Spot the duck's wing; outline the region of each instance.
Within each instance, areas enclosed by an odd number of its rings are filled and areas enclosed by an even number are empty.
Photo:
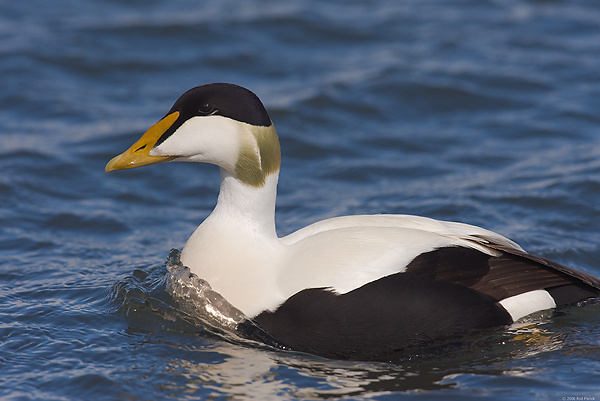
[[[314,255],[310,263],[301,264],[298,279],[304,274],[325,279],[307,287],[326,287],[328,282],[339,293],[345,293],[369,282],[396,273],[408,272],[426,275],[435,280],[463,286],[490,296],[499,301],[537,290],[548,290],[556,294],[556,305],[573,303],[585,298],[588,292],[594,293],[600,289],[600,280],[590,275],[538,256],[527,253],[516,243],[494,232],[463,223],[447,222],[417,216],[399,215],[370,215],[341,217],[320,221],[284,238],[291,245],[304,250],[300,253]],[[317,264],[322,260],[328,260],[324,267]],[[572,289],[572,294],[565,290],[565,286]],[[317,267],[310,269],[313,262]]]
[[[499,255],[490,257],[472,249],[457,247],[442,248],[419,255],[407,266],[406,271],[423,274],[435,280],[451,283],[467,287],[490,296],[499,301],[537,290],[548,290],[555,299],[554,292],[562,295],[555,300],[556,305],[575,303],[600,292],[600,280],[588,274],[562,265],[544,258],[513,249],[505,249],[501,246],[487,245],[503,252]],[[571,286],[572,293],[567,293],[563,291],[554,291],[564,286]]]
[[[357,215],[336,217],[319,221],[281,238],[282,243],[292,244],[316,234],[332,230],[353,228],[357,229],[371,227],[412,229],[430,233],[456,240],[472,240],[472,246],[479,248],[484,252],[488,252],[487,241],[508,248],[523,250],[518,244],[499,234],[479,227],[463,223],[442,221],[420,216],[389,214],[380,214],[376,215]]]
[[[530,254],[522,250],[495,243],[492,239],[481,237],[488,247],[503,252],[502,257],[492,259],[492,269],[496,277],[509,276],[517,276],[526,274],[523,270],[528,270],[525,266],[529,266],[530,271],[532,267],[538,276],[536,278],[540,280],[538,286],[543,285],[545,289],[551,287],[552,283],[560,280],[564,283],[584,285],[596,290],[600,290],[600,279],[589,274],[563,265],[553,261],[536,255]],[[487,280],[492,283],[492,276]],[[531,281],[536,280],[533,277]]]
[[[280,343],[294,349],[333,358],[356,359],[370,359],[415,347],[421,347],[439,340],[476,330],[505,326],[531,313],[600,296],[600,280],[587,274],[521,251],[497,249],[497,256],[492,256],[471,248],[459,247],[447,247],[420,254],[409,263],[405,271],[380,278],[346,293],[337,293],[327,288],[308,288],[295,294],[273,311],[264,311],[253,320]]]
[[[353,265],[344,270],[337,267],[326,270],[337,272],[320,285],[306,286],[291,296],[275,309],[265,311],[253,319],[280,343],[291,348],[329,357],[367,359],[412,347],[429,344],[433,341],[470,331],[507,325],[531,313],[600,296],[600,280],[582,272],[525,252],[519,246],[499,235],[476,227],[417,218],[371,218],[359,219],[362,226],[350,225],[358,219],[341,219],[312,227],[294,238],[291,244],[315,244],[314,248],[304,246],[303,251],[330,249],[330,245],[343,243],[342,238],[360,239],[356,244],[350,244],[347,252],[339,253],[340,258],[352,253],[361,254],[360,245],[375,237],[395,242],[401,251],[389,258],[380,259],[361,269]],[[311,272],[315,276],[326,268],[322,267]],[[339,290],[349,283],[353,284],[348,291]],[[374,272],[370,278],[363,272]],[[302,280],[300,274],[294,281]],[[398,264],[392,269],[394,260]],[[340,259],[330,259],[334,263]]]

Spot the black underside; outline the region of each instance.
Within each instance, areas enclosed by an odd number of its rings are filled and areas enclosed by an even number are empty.
[[[427,344],[434,340],[474,330],[504,325],[512,322],[509,314],[490,297],[459,285],[435,281],[423,275],[412,273],[399,273],[375,281],[346,294],[338,295],[326,289],[308,289],[295,294],[274,312],[263,312],[254,319],[266,332],[290,348],[331,358],[356,359],[368,359],[404,349]]]
[[[471,249],[451,247],[422,254],[410,263],[405,272],[384,277],[345,294],[337,294],[327,288],[313,288],[300,291],[274,311],[266,311],[253,318],[254,322],[265,332],[264,342],[330,358],[349,359],[372,359],[411,348],[425,346],[435,341],[473,331],[498,327],[512,323],[512,318],[498,301],[511,296],[538,289],[547,289],[558,305],[569,304],[600,295],[600,280],[581,272],[526,254],[504,254],[498,257],[492,257]]]

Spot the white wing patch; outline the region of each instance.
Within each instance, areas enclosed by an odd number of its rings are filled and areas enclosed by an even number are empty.
[[[505,299],[499,302],[508,312],[514,321],[516,321],[521,318],[535,312],[556,307],[556,303],[550,294],[545,290],[535,290],[529,292],[513,296]]]

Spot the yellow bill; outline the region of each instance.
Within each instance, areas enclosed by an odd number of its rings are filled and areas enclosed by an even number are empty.
[[[149,153],[159,139],[173,124],[179,116],[179,112],[175,112],[168,115],[148,129],[140,139],[136,142],[127,150],[121,154],[111,159],[106,165],[105,170],[107,173],[115,170],[128,169],[168,161],[173,160],[176,156],[151,156]]]

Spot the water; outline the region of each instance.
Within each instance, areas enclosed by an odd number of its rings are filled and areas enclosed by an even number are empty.
[[[237,338],[209,321],[198,320],[168,289],[167,256],[172,248],[179,249],[217,201],[218,170],[210,166],[171,163],[105,175],[104,163],[135,141],[187,89],[206,82],[235,82],[256,92],[268,108],[281,136],[283,160],[279,191],[277,225],[282,235],[322,218],[357,213],[408,213],[480,225],[511,237],[528,250],[600,277],[600,2],[586,1],[369,2],[191,1],[46,1],[0,2],[0,344],[0,398],[11,400],[144,399],[437,399],[524,398],[560,400],[564,397],[600,398],[600,305],[562,310],[554,316],[544,314],[518,330],[493,333],[402,358],[398,363],[340,362],[279,350]]]

